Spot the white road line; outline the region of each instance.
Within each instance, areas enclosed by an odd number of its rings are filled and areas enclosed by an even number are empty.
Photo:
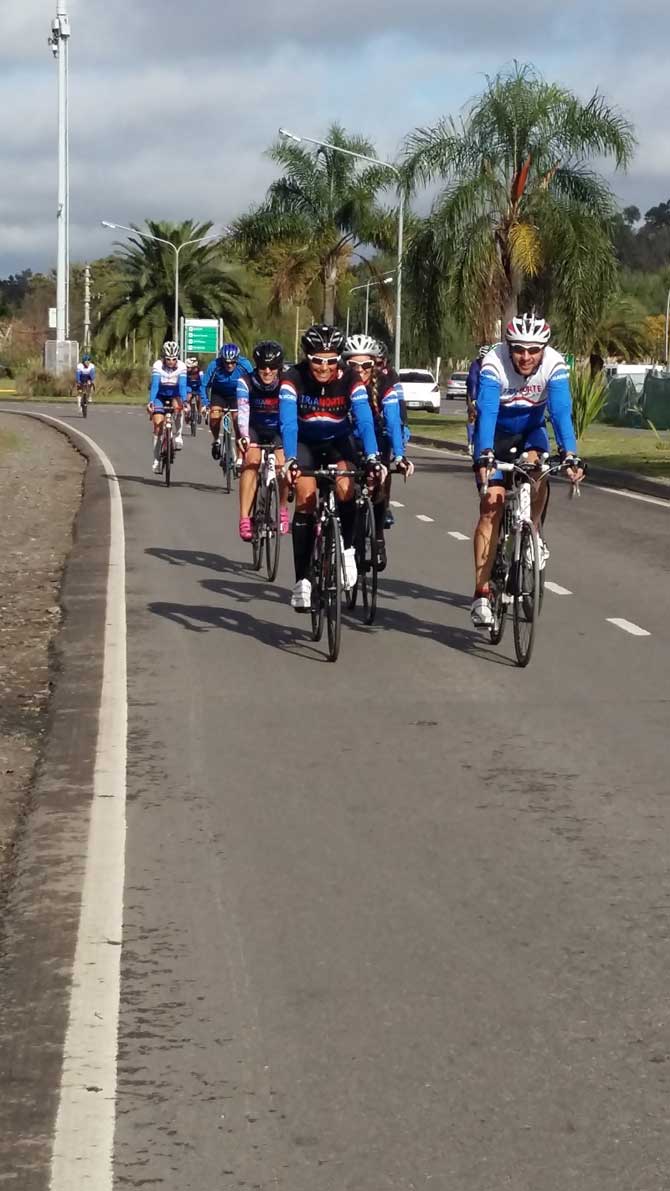
[[[125,542],[122,501],[118,480],[108,456],[88,436],[76,431],[100,460],[110,487],[110,546],[106,604],[103,673],[89,835],[60,1090],[51,1161],[50,1191],[71,1191],[76,1187],[90,1187],[100,1191],[113,1191],[112,1169],[117,1087],[117,1055],[126,832],[127,688],[125,580]],[[51,417],[47,420],[72,432],[73,426]]]
[[[402,508],[406,507],[402,503],[395,500],[390,500],[389,503],[392,507],[397,508]]]
[[[568,589],[556,583],[547,580],[545,583],[545,588],[555,594],[563,596],[572,595],[573,593]]]
[[[470,540],[468,536],[458,531],[448,531],[448,535],[458,541],[466,541]]]
[[[435,520],[431,517],[423,514],[416,515],[416,519],[420,520],[421,522],[431,523]]]
[[[588,485],[607,493],[626,497],[630,499],[663,507],[667,510],[670,510],[670,500],[655,497],[633,492],[627,489],[617,489],[593,483]]]
[[[633,623],[623,618],[606,618],[608,622],[628,633],[634,636],[641,637],[646,637],[651,635],[648,631]]]

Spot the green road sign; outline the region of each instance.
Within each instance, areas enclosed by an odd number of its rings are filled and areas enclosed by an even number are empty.
[[[216,321],[207,321],[185,320],[185,354],[195,353],[216,354],[218,350],[219,327]]]

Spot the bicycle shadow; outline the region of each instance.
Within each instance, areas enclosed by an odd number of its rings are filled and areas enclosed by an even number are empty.
[[[145,554],[167,562],[175,566],[195,566],[219,572],[227,572],[233,574],[250,574],[250,564],[237,559],[233,559],[207,551],[202,551],[164,547],[151,547],[145,549]]]
[[[182,480],[171,478],[170,489],[185,488],[204,493],[215,493],[219,496],[223,491],[223,486],[208,484],[199,482]],[[165,487],[164,478],[158,475],[142,476],[116,473],[116,479],[129,483],[154,487]]]
[[[291,653],[306,660],[328,662],[324,652],[308,639],[309,617],[304,628],[292,627],[254,617],[243,611],[219,606],[178,604],[164,601],[154,601],[147,605],[148,611],[165,619],[190,632],[202,634],[212,629],[235,633],[261,642],[284,653]]]
[[[381,601],[403,599],[442,603],[451,606],[466,609],[470,606],[471,598],[463,594],[427,586],[412,580],[408,581],[387,577],[385,572],[378,578],[378,593]]]
[[[378,606],[374,626],[367,626],[362,622],[361,613],[343,611],[347,630],[359,633],[391,632],[410,636],[415,639],[427,639],[447,648],[504,666],[516,666],[513,660],[495,651],[488,640],[474,629],[430,621],[382,604]],[[461,606],[461,596],[456,596],[454,606]],[[465,601],[465,606],[469,607],[469,601]]]

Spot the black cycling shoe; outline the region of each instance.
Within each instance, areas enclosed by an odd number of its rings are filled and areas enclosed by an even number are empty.
[[[385,515],[384,524],[385,529],[391,528],[395,523],[395,518],[392,510],[388,508]]]
[[[377,563],[377,571],[379,573],[385,570],[387,563],[387,558],[385,542],[383,539],[376,539]]]
[[[218,462],[221,458],[221,447],[220,442],[217,440],[212,443],[211,452],[212,458]]]

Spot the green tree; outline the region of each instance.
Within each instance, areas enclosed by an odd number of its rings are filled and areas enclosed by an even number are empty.
[[[167,245],[138,235],[120,244],[116,258],[118,270],[111,282],[101,314],[101,325],[97,340],[101,350],[108,351],[120,346],[133,334],[154,347],[166,338],[177,336],[174,318],[175,253]],[[180,254],[179,312],[185,317],[221,317],[232,334],[241,334],[246,324],[246,295],[224,261],[224,247],[220,240],[202,244],[188,245]],[[177,224],[147,220],[144,230],[177,246],[208,234],[212,226],[210,222],[200,224],[190,220]]]
[[[378,204],[378,192],[394,182],[391,173],[381,165],[362,166],[356,159],[326,148],[308,149],[301,144],[281,140],[275,143],[268,152],[271,159],[283,168],[284,174],[271,184],[263,203],[235,221],[233,226],[236,239],[249,259],[264,265],[273,275],[273,302],[276,308],[286,301],[306,301],[317,283],[321,291],[323,319],[328,322],[334,321],[338,285],[364,244],[388,248],[393,242],[393,215]],[[362,137],[348,135],[340,125],[333,124],[325,137],[331,144],[374,157],[374,146]]]
[[[560,85],[545,82],[530,66],[518,65],[488,81],[485,91],[472,102],[462,122],[444,118],[435,127],[416,130],[405,142],[405,168],[408,185],[444,183],[429,215],[410,241],[407,264],[408,279],[422,304],[424,321],[429,322],[452,301],[463,315],[476,341],[490,339],[498,316],[505,320],[517,313],[525,288],[533,279],[543,277],[553,308],[561,312],[571,348],[579,348],[597,321],[616,284],[616,263],[609,230],[617,209],[610,188],[588,164],[593,157],[613,159],[617,169],[628,165],[636,142],[631,124],[596,92],[586,104]]]

